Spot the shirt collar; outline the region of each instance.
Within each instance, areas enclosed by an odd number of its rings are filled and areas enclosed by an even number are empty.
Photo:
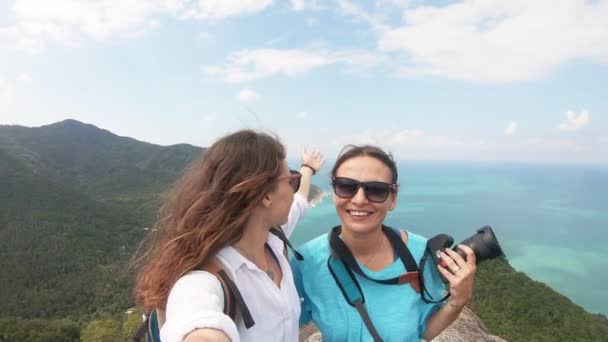
[[[255,264],[240,253],[234,247],[230,246],[226,246],[220,250],[217,254],[218,258],[227,266],[233,271],[237,271],[240,267],[245,266],[251,270],[255,270],[257,267]],[[283,243],[279,238],[272,234],[269,234],[267,241],[267,243],[276,255],[278,256],[277,252],[281,253],[278,247]]]

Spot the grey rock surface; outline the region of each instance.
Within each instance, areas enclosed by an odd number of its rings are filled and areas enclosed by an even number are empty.
[[[451,325],[432,341],[435,342],[471,342],[475,341],[492,342],[507,342],[502,338],[491,334],[487,328],[476,314],[467,307],[465,307],[458,319],[451,324]],[[318,342],[322,341],[322,335],[316,328],[313,323],[300,329],[300,341],[305,342]]]

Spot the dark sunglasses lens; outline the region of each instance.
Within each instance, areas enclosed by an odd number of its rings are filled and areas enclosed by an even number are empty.
[[[387,199],[391,189],[390,185],[382,183],[367,183],[365,188],[365,192],[366,196],[370,201],[378,203],[382,203]]]
[[[356,193],[358,189],[358,182],[349,179],[343,178],[336,178],[334,181],[334,192],[338,197],[347,198],[353,197]]]
[[[301,176],[300,172],[294,170],[290,170],[291,175],[295,176],[291,178],[289,182],[294,192],[294,193],[298,191],[301,183]]]

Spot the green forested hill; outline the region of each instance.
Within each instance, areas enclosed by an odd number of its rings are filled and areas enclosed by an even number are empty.
[[[0,305],[1,317],[14,316],[28,318],[90,317],[101,312],[120,312],[131,304],[129,290],[132,274],[127,271],[127,263],[145,232],[144,228],[152,223],[162,192],[203,149],[187,145],[163,147],[117,136],[107,131],[72,120],[62,122],[37,128],[14,126],[0,126]]]
[[[141,237],[143,230],[135,221],[133,216],[123,208],[98,201],[34,173],[14,159],[7,156],[5,151],[0,150],[0,165],[10,166],[0,168],[0,187],[2,194],[0,216],[0,309],[3,315],[26,317],[61,317],[69,313],[81,315],[95,312],[98,308],[120,304],[125,305],[127,299],[123,291],[115,290],[126,286],[127,279],[116,275],[124,268],[119,261],[125,259],[135,241]]]
[[[474,287],[474,297],[472,308],[484,322],[493,334],[500,336],[510,341],[545,341],[549,342],[558,341],[608,341],[608,320],[605,316],[590,314],[566,297],[556,292],[543,283],[532,280],[527,275],[516,271],[503,259],[495,259],[479,264]]]
[[[186,144],[167,146],[160,146],[139,141],[131,138],[118,136],[108,131],[73,120],[66,120],[55,124],[34,128],[15,126],[0,126],[0,149],[5,151],[13,157],[19,160],[35,174],[44,176],[66,186],[87,194],[93,198],[104,201],[114,201],[126,204],[137,210],[141,209],[145,210],[150,201],[156,201],[158,195],[183,171],[184,167],[197,157],[204,149]]]
[[[0,341],[101,341],[127,341],[139,318],[137,314],[125,315],[125,310],[133,305],[129,294],[134,271],[127,271],[127,264],[148,227],[154,220],[154,211],[160,202],[162,192],[203,149],[189,145],[159,146],[120,136],[71,119],[56,124],[35,128],[0,126]],[[608,320],[603,316],[590,314],[544,284],[537,282],[514,270],[503,260],[494,260],[480,265],[476,282],[473,308],[493,333],[511,341],[608,341]]]

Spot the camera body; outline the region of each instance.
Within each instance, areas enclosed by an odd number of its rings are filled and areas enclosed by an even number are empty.
[[[475,252],[476,258],[476,263],[489,259],[505,255],[491,227],[489,226],[485,226],[477,230],[476,234],[475,234],[459,243],[459,244],[468,246]],[[454,241],[452,237],[446,234],[440,234],[427,241],[427,251],[434,260],[437,265],[445,266],[441,259],[439,252],[451,247]],[[456,246],[451,248],[466,260],[466,254]],[[448,281],[442,276],[443,281],[446,282]]]

